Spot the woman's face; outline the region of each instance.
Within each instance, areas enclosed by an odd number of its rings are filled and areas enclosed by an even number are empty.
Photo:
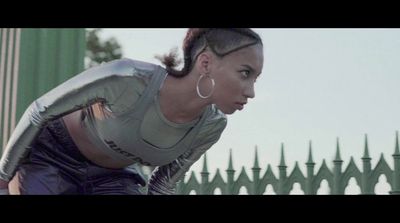
[[[238,110],[242,110],[247,102],[249,98],[255,98],[254,85],[257,78],[261,73],[263,66],[263,48],[261,44],[256,44],[231,53],[222,58],[215,61],[212,66],[213,68],[210,73],[215,81],[215,90],[212,96],[213,102],[217,107],[219,109],[226,114],[231,114]]]

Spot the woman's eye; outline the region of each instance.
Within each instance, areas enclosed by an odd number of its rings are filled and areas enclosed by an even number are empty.
[[[249,76],[250,72],[246,70],[245,71],[241,71],[242,76],[245,78],[247,78]]]

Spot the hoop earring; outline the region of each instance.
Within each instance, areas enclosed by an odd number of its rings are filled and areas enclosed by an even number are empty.
[[[210,97],[213,93],[215,88],[215,83],[214,79],[210,77],[212,85],[212,89],[209,95],[205,96],[203,96],[200,92],[199,88],[199,84],[201,80],[204,76],[207,76],[204,74],[202,74],[199,78],[197,82],[196,88],[198,96],[201,98],[206,99]]]

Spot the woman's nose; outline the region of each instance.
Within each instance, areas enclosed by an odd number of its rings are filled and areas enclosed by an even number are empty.
[[[246,88],[244,94],[247,98],[254,98],[255,96],[254,88],[254,84],[251,84],[247,87]]]

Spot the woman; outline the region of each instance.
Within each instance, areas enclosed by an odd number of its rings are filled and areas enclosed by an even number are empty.
[[[189,29],[183,43],[184,65],[181,71],[174,69],[178,64],[176,53],[172,52],[161,59],[166,68],[148,63],[127,59],[113,61],[90,69],[68,80],[33,102],[23,115],[8,142],[0,162],[0,188],[2,194],[8,194],[8,184],[14,177],[12,193],[23,194],[143,194],[142,189],[146,184],[144,178],[134,169],[126,167],[136,163],[157,167],[148,181],[148,194],[173,194],[177,183],[188,169],[219,139],[227,123],[225,114],[231,114],[238,110],[242,110],[248,99],[254,97],[254,83],[262,70],[263,62],[263,45],[259,36],[250,29],[239,28],[231,29],[210,28],[212,29]]]

